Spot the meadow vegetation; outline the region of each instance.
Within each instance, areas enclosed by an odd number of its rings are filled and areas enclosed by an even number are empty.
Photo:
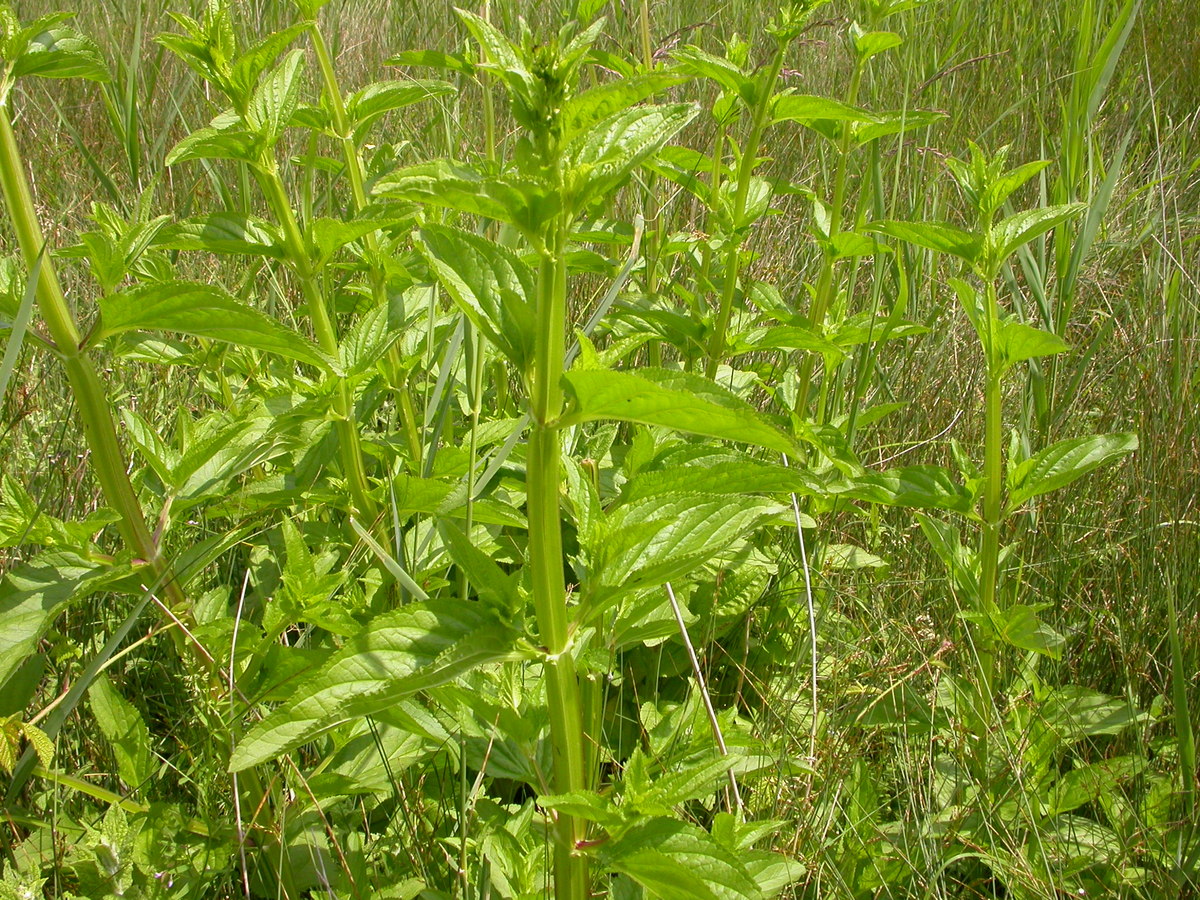
[[[12,898],[830,898],[1156,898],[1200,896],[1195,734],[1200,650],[1200,285],[1200,30],[1189,0],[785,0],[779,3],[491,2],[468,8],[362,0],[106,2],[61,15],[45,0],[0,3],[0,771],[0,900]]]

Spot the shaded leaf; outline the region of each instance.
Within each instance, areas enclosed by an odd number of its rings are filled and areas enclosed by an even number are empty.
[[[752,900],[763,897],[762,891],[747,871],[739,856],[713,839],[711,835],[692,825],[673,818],[655,817],[638,823],[616,840],[602,847],[597,861],[603,868],[628,875],[654,896],[667,900]]]
[[[190,218],[162,228],[154,242],[157,246],[168,249],[189,250],[262,256],[278,259],[287,258],[278,229],[271,223],[257,217],[229,212],[220,212]]]
[[[472,604],[449,600],[412,604],[375,619],[317,671],[303,681],[288,700],[249,731],[234,750],[228,770],[237,772],[284,754],[346,722],[384,710],[416,692],[444,684],[481,665],[509,657],[516,635]]]

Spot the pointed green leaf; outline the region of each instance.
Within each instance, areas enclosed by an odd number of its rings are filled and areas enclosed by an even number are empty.
[[[253,126],[265,135],[269,143],[273,143],[283,131],[297,108],[302,78],[304,51],[297,49],[288,53],[279,65],[259,83],[251,97],[247,110],[247,116]]]
[[[1065,638],[1045,623],[1038,617],[1036,608],[1028,605],[1015,604],[994,613],[992,626],[997,636],[1007,643],[1021,650],[1032,651],[1054,659],[1061,658],[1062,646],[1066,643]]]
[[[1069,484],[1084,475],[1138,448],[1138,435],[1131,433],[1095,435],[1057,442],[1014,467],[1009,474],[1009,491],[1008,510],[1012,511],[1031,498],[1050,492]]]
[[[445,160],[440,160],[406,168],[379,178],[372,189],[379,196],[429,204],[516,225],[531,234],[536,234],[558,211],[559,201],[541,186],[514,178],[485,175],[475,169]]]
[[[854,146],[857,148],[884,137],[929,127],[946,118],[946,114],[928,110],[897,110],[874,114],[871,123],[850,123]]]
[[[577,209],[594,198],[606,195],[641,163],[664,145],[696,116],[698,108],[691,104],[674,104],[661,106],[639,106],[624,110],[593,126],[570,142],[564,150],[564,164],[568,171],[567,183]]]
[[[628,421],[661,426],[680,431],[750,444],[793,455],[797,452],[796,443],[763,421],[756,410],[731,392],[704,378],[670,370],[641,369],[636,372],[593,370],[571,371],[564,376],[564,384],[571,399],[571,406],[563,421],[566,425],[598,420]]]
[[[985,210],[995,211],[999,209],[1013,192],[1023,185],[1031,178],[1051,164],[1049,160],[1037,160],[1020,166],[998,177],[987,187],[981,200],[981,204]]]
[[[750,536],[762,520],[783,512],[784,508],[761,498],[731,495],[714,497],[692,494],[654,496],[620,506],[606,517],[595,529],[594,546],[587,548],[591,571],[584,586],[589,602],[588,617],[596,615],[616,598],[631,591],[656,586],[683,576],[702,564],[729,551]]]
[[[598,857],[599,866],[607,870],[623,873],[641,884],[652,896],[666,900],[758,900],[763,894],[737,854],[715,841],[712,836],[693,825],[672,818],[656,817],[639,822],[614,841],[602,847]]]
[[[475,63],[462,54],[454,54],[433,50],[411,50],[398,53],[388,58],[384,64],[390,66],[421,66],[440,69],[455,72],[470,77],[474,77],[476,72]]]
[[[97,723],[113,751],[120,777],[129,788],[138,789],[151,780],[157,767],[154,762],[148,727],[136,707],[121,695],[104,674],[100,674],[88,688],[89,702]]]
[[[1077,216],[1086,209],[1086,204],[1077,203],[1067,205],[1038,208],[1017,213],[1003,220],[994,227],[993,238],[1000,260],[1005,259],[1023,245],[1063,223]]]
[[[29,655],[35,653],[38,642],[46,632],[55,617],[70,601],[81,599],[95,589],[88,584],[99,581],[109,571],[73,553],[49,552],[11,570],[0,581],[0,687],[4,684]]]
[[[205,159],[232,159],[255,163],[258,157],[258,138],[246,128],[241,118],[231,113],[225,113],[213,120],[211,124],[190,134],[178,142],[165,158],[165,165],[170,166],[187,161]]]
[[[417,244],[447,292],[468,318],[522,372],[532,357],[535,337],[535,317],[530,301],[535,292],[535,277],[528,265],[513,252],[484,237],[453,228],[430,226],[421,230]]]
[[[757,86],[754,79],[746,75],[732,62],[722,57],[711,54],[693,45],[683,48],[673,50],[671,54],[684,72],[715,81],[729,94],[739,97],[748,107],[754,105],[757,94]]]
[[[753,330],[745,335],[741,342],[747,348],[743,352],[749,352],[772,349],[809,351],[825,354],[835,361],[841,360],[844,356],[844,351],[813,328],[806,326],[782,325]]]
[[[830,485],[829,492],[853,499],[893,506],[922,509],[946,509],[969,515],[973,512],[974,499],[968,490],[956,482],[950,471],[938,466],[912,466],[871,473],[841,484]]]
[[[640,473],[621,488],[621,500],[626,503],[649,497],[675,493],[692,492],[705,494],[754,493],[781,495],[794,493],[805,496],[822,495],[826,493],[824,484],[808,470],[788,467],[749,458],[736,458],[724,454],[701,464],[677,465]]]
[[[260,256],[278,259],[287,258],[277,226],[258,217],[230,212],[220,212],[190,218],[162,228],[154,242],[156,246],[166,249],[195,250],[221,254],[225,253]]]
[[[517,585],[521,573],[506,574],[489,555],[478,548],[452,523],[444,519],[438,522],[438,530],[445,542],[447,550],[452,560],[466,575],[468,580],[474,587],[478,596],[493,608],[502,613],[517,608],[519,604],[519,593]]]
[[[880,221],[865,225],[865,230],[884,234],[937,252],[950,254],[961,258],[971,263],[977,262],[982,255],[983,243],[980,236],[946,223],[921,222]]]
[[[332,364],[312,342],[218,288],[209,285],[185,282],[169,282],[138,286],[101,299],[101,324],[94,338],[99,340],[127,331],[171,331],[224,342],[272,353],[329,370]]]
[[[878,54],[899,46],[903,43],[903,37],[893,32],[874,31],[864,33],[860,32],[851,35],[855,51],[860,61],[865,61]]]
[[[76,30],[59,25],[53,20],[66,17],[56,17],[42,20],[48,27],[37,29],[13,63],[12,72],[13,78],[31,75],[49,78],[82,78],[102,82],[110,81],[110,76],[102,54],[96,43]]]
[[[351,126],[352,135],[356,142],[361,142],[372,125],[387,113],[436,97],[446,97],[457,93],[457,89],[448,82],[431,79],[411,79],[382,81],[370,84],[351,95],[346,105],[346,110]]]
[[[1041,707],[1044,725],[1058,734],[1064,743],[1077,741],[1087,737],[1118,734],[1131,726],[1145,722],[1150,716],[1125,699],[1114,697],[1079,685],[1067,685],[1053,690]]]
[[[1016,321],[1007,321],[997,331],[997,346],[1004,371],[1018,363],[1030,359],[1043,357],[1069,351],[1070,347],[1062,338],[1047,331]]]
[[[679,84],[685,80],[682,76],[661,72],[654,72],[605,82],[574,97],[568,102],[563,112],[563,138],[569,141],[577,135],[590,129],[597,123],[628,109],[661,91]]]
[[[850,122],[871,123],[875,118],[866,110],[829,98],[811,95],[785,94],[776,98],[772,105],[772,122],[794,121],[807,126],[819,121],[836,122]]]
[[[516,634],[486,614],[476,605],[450,600],[408,605],[374,620],[317,671],[303,680],[289,699],[248,732],[234,750],[228,770],[238,772],[288,752],[349,721],[380,712],[419,691],[444,684],[481,665],[499,661],[511,655]]]

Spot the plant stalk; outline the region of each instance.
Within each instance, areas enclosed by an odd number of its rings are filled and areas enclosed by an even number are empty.
[[[336,359],[338,354],[338,341],[335,327],[317,279],[308,250],[274,160],[270,158],[255,171],[268,203],[281,226],[289,260],[298,278],[309,312],[318,346],[328,355]],[[355,513],[367,522],[373,522],[376,516],[376,506],[369,496],[368,485],[355,416],[352,390],[345,380],[339,378],[334,398],[335,424],[339,437],[343,467]]]
[[[150,587],[161,583],[169,609],[185,624],[191,624],[191,611],[182,590],[159,549],[128,476],[111,411],[112,405],[91,359],[80,350],[81,335],[46,247],[6,104],[0,103],[0,185],[30,278],[37,276],[36,295],[39,311],[65,371],[84,427],[84,435],[90,451],[90,464],[108,504],[121,516],[116,525],[129,551],[146,562],[153,576]],[[187,644],[181,633],[176,640],[177,646]]]
[[[732,225],[735,233],[744,215],[750,183],[756,164],[762,137],[768,124],[767,120],[788,45],[783,41],[778,41],[754,109],[750,134],[744,147],[739,169],[732,213]],[[740,266],[740,243],[732,239],[726,253],[724,279],[717,317],[710,340],[705,373],[708,378],[714,378],[725,349],[727,332],[731,318]]]
[[[565,353],[566,293],[566,264],[564,256],[567,227],[565,217],[558,217],[548,246],[544,249],[539,269],[535,358],[532,386],[532,425],[527,458],[527,496],[530,566],[532,574],[532,591],[540,639],[546,653],[545,668],[553,754],[553,790],[558,793],[586,790],[587,784],[584,762],[582,705],[570,637],[563,560],[560,499],[561,467],[558,420],[562,414],[563,397],[560,383]],[[585,836],[585,823],[572,815],[558,814],[555,850],[555,900],[587,900],[590,887],[587,859],[575,849]]]

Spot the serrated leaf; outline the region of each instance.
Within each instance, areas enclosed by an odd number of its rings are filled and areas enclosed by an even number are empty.
[[[100,580],[108,571],[73,553],[63,552],[48,552],[9,571],[0,582],[0,687],[4,684],[29,655],[35,652],[37,643],[46,632],[56,615],[71,601],[81,599],[90,593],[89,583]]]
[[[816,352],[828,355],[835,361],[840,361],[844,356],[844,350],[811,327],[790,325],[782,325],[754,330],[745,335],[741,341],[749,348],[744,352],[769,349],[796,350]]]
[[[1020,212],[1006,218],[996,225],[993,231],[993,240],[996,246],[999,260],[1005,259],[1023,245],[1082,213],[1088,207],[1084,202],[1066,205],[1043,207]]]
[[[1036,608],[1022,604],[1015,604],[993,613],[991,625],[998,638],[1021,650],[1032,651],[1054,659],[1060,658],[1065,638],[1040,619]]]
[[[757,85],[754,79],[742,73],[736,65],[725,58],[711,54],[693,45],[672,51],[672,56],[683,70],[689,73],[715,81],[729,94],[739,97],[748,107],[754,105],[757,94]]]
[[[635,372],[583,370],[569,372],[563,378],[572,404],[562,424],[573,424],[606,419],[662,426],[680,431],[750,444],[792,455],[796,454],[796,443],[763,421],[755,409],[732,393],[707,379],[671,370],[640,369]]]
[[[451,522],[443,520],[438,523],[438,530],[446,545],[447,551],[455,565],[463,571],[481,599],[498,612],[504,613],[516,609],[519,604],[519,593],[517,585],[521,573],[506,574],[490,556],[479,549]]]
[[[88,688],[89,702],[97,723],[113,751],[121,779],[132,789],[137,789],[153,777],[155,769],[148,728],[138,710],[120,694],[105,675],[101,673]]]
[[[864,124],[850,124],[854,147],[858,148],[881,138],[930,126],[947,117],[943,113],[921,110],[897,110],[874,114],[874,120]]]
[[[230,212],[220,212],[190,218],[162,228],[154,242],[156,246],[167,249],[203,251],[220,254],[225,253],[260,256],[278,259],[287,258],[277,226],[267,221],[254,216]]]
[[[826,545],[823,556],[825,565],[831,569],[843,570],[882,569],[888,567],[888,563],[880,557],[856,545],[843,543]]]
[[[1071,347],[1060,337],[1050,332],[1016,321],[1008,321],[1001,325],[996,336],[996,343],[1003,370],[1007,370],[1019,362],[1069,351]]]
[[[304,59],[304,51],[297,49],[289,52],[275,69],[259,82],[250,99],[246,113],[251,125],[266,137],[267,143],[274,144],[298,107]]]
[[[532,357],[536,332],[534,312],[530,301],[535,291],[535,278],[528,265],[513,252],[484,237],[453,228],[431,226],[421,230],[417,244],[447,292],[464,313],[519,370],[523,371]]]
[[[102,53],[96,43],[76,30],[55,24],[30,36],[28,43],[13,64],[12,77],[35,76],[53,78],[82,78],[102,82],[111,81]]]
[[[568,189],[577,210],[594,198],[606,195],[647,158],[658,150],[696,116],[698,108],[690,103],[669,105],[636,107],[624,110],[593,126],[579,135],[567,145],[563,153]]]
[[[946,509],[969,515],[972,511],[974,499],[966,488],[957,483],[949,470],[935,466],[912,466],[870,473],[845,483],[830,485],[829,492],[853,499],[893,506],[923,509]]]
[[[865,61],[878,54],[899,46],[903,43],[903,38],[894,32],[878,31],[869,32],[852,34],[852,38],[855,51],[860,61]]]
[[[760,493],[777,495],[794,493],[805,496],[818,496],[826,494],[824,483],[807,470],[788,467],[748,458],[740,459],[723,456],[714,461],[706,461],[702,464],[674,466],[640,473],[621,488],[621,500],[626,503],[640,499],[667,494],[690,492],[709,494],[739,493],[744,494]]]
[[[638,823],[616,840],[602,847],[598,857],[599,865],[607,870],[623,873],[641,884],[650,894],[663,900],[755,900],[764,896],[738,856],[714,840],[709,834],[694,826],[673,818],[655,817]]]
[[[865,230],[884,234],[937,252],[951,254],[972,263],[976,262],[982,257],[983,243],[980,236],[947,223],[923,222],[879,221],[864,226]]]
[[[657,586],[687,574],[702,564],[727,552],[749,537],[763,520],[783,511],[783,507],[761,498],[729,495],[713,498],[690,493],[649,497],[617,507],[596,527],[594,546],[587,548],[591,570],[585,585],[585,595],[591,603],[588,615],[595,615],[620,595],[639,589]]]
[[[512,224],[531,234],[536,234],[559,210],[560,202],[557,196],[547,192],[543,186],[515,178],[486,175],[471,167],[443,159],[406,168],[378,178],[372,192],[379,196],[429,204]]]
[[[271,353],[329,370],[331,363],[309,340],[216,287],[188,282],[170,282],[138,286],[101,299],[101,325],[95,337],[99,340],[128,331],[169,331],[226,342]]]
[[[1127,700],[1115,697],[1079,685],[1067,685],[1053,690],[1041,707],[1042,722],[1057,734],[1064,743],[1073,742],[1089,737],[1118,734],[1131,726],[1142,723],[1148,718],[1148,714],[1140,710]]]
[[[339,345],[339,357],[343,370],[347,377],[363,374],[382,358],[402,335],[401,329],[393,320],[393,310],[387,305],[381,305],[363,314],[345,335]]]
[[[605,82],[570,99],[563,111],[563,138],[568,141],[602,121],[643,101],[654,94],[683,82],[685,78],[670,73],[654,72]]]
[[[864,109],[847,104],[830,98],[811,95],[787,94],[776,97],[772,104],[772,122],[794,121],[804,125],[811,125],[819,121],[836,122],[855,122],[868,123],[874,120],[873,114]]]
[[[377,231],[386,225],[391,224],[394,220],[372,220],[354,219],[349,221],[325,217],[318,217],[311,222],[309,229],[311,242],[317,252],[319,263],[323,265],[340,249],[367,235]]]
[[[456,94],[458,89],[448,82],[431,79],[384,80],[370,84],[351,95],[346,105],[347,116],[350,120],[352,136],[356,142],[361,142],[372,125],[387,113],[410,106],[428,99]]]
[[[441,69],[456,72],[470,77],[474,77],[476,67],[473,61],[461,54],[453,54],[432,50],[414,50],[399,52],[385,60],[385,65],[392,66],[422,66]]]
[[[210,125],[196,130],[179,141],[167,154],[163,164],[169,166],[188,161],[204,159],[234,159],[256,164],[258,159],[259,138],[246,128],[242,118],[229,111],[215,118]]]
[[[1017,465],[1010,471],[1008,510],[1012,511],[1028,500],[1067,485],[1084,475],[1139,448],[1137,435],[1132,433],[1113,434],[1089,436],[1057,442]]]
[[[474,605],[454,600],[436,600],[407,606],[373,620],[362,633],[354,637],[324,665],[300,684],[290,698],[245,735],[233,752],[228,770],[237,772],[284,754],[344,723],[384,710],[417,692],[450,682],[473,668],[509,657],[517,635]]]

